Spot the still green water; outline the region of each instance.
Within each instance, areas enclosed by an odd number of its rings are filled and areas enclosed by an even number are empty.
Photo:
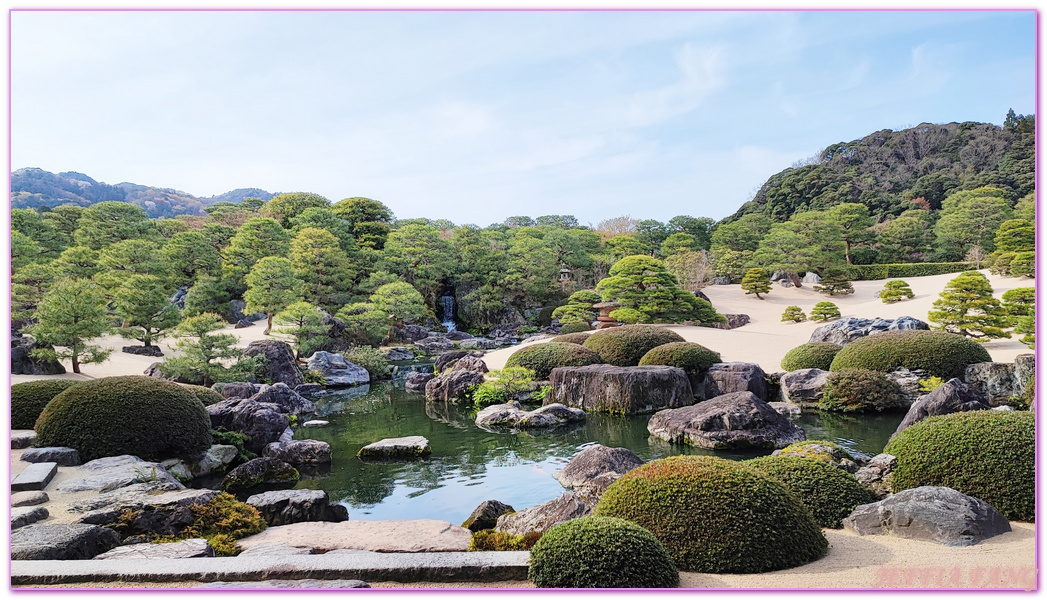
[[[350,519],[361,520],[433,518],[460,524],[483,500],[496,499],[522,510],[562,495],[564,489],[552,476],[586,445],[595,442],[611,447],[628,447],[645,461],[677,454],[707,454],[732,459],[750,458],[770,452],[715,451],[671,444],[649,436],[646,427],[650,415],[622,416],[588,413],[586,423],[558,430],[514,433],[486,431],[477,427],[471,409],[451,404],[426,402],[422,394],[411,394],[388,382],[326,397],[316,402],[316,418],[331,422],[326,428],[299,428],[295,439],[317,439],[331,444],[333,464],[329,472],[303,476],[297,487],[322,489],[349,509]],[[795,421],[805,430],[809,439],[828,439],[869,455],[879,454],[904,414],[847,416],[809,411]],[[399,462],[364,462],[355,455],[361,447],[381,439],[421,434],[431,442],[431,458]]]

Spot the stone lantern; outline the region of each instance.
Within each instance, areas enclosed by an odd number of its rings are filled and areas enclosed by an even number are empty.
[[[563,283],[570,282],[572,273],[570,269],[565,265],[562,264],[562,268],[559,272],[558,278],[559,282]]]
[[[622,304],[615,302],[602,302],[591,305],[593,308],[599,310],[599,314],[596,327],[597,330],[618,326],[618,322],[614,318],[610,316],[610,313],[616,309],[622,307]]]

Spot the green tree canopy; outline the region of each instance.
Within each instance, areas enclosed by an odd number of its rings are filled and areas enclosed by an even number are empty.
[[[145,347],[150,347],[154,341],[162,337],[165,332],[179,323],[181,319],[178,308],[170,302],[170,291],[166,288],[162,279],[158,276],[145,274],[136,274],[127,278],[113,294],[116,315],[124,320],[125,326],[116,331],[123,337],[141,341]]]
[[[612,266],[608,277],[600,281],[596,288],[603,300],[617,302],[623,305],[621,309],[631,309],[643,314],[645,322],[678,322],[686,320],[695,320],[703,322],[717,322],[725,319],[713,310],[711,304],[677,287],[675,279],[661,261],[649,256],[637,255],[623,258]]]
[[[987,341],[992,338],[1006,338],[1011,336],[1001,328],[1008,326],[1007,315],[999,300],[994,298],[992,288],[986,277],[977,271],[966,271],[948,283],[938,299],[933,303],[934,309],[928,313],[928,320],[938,324],[934,329],[960,334],[978,341]]]
[[[176,347],[180,352],[180,356],[167,359],[160,366],[160,371],[187,381],[200,381],[203,385],[208,386],[217,381],[243,381],[248,379],[259,365],[259,357],[246,357],[243,350],[235,346],[237,338],[231,334],[219,333],[226,325],[219,315],[212,313],[204,313],[184,319],[173,331],[173,336],[177,338]]]
[[[35,356],[47,359],[70,359],[74,373],[80,373],[80,364],[104,362],[111,352],[89,342],[111,331],[111,321],[106,312],[106,302],[97,284],[87,279],[60,279],[52,284],[49,290],[41,299],[35,314],[35,323],[28,329],[32,336],[45,347],[33,351]]]
[[[770,231],[773,221],[768,217],[761,214],[747,214],[732,222],[718,225],[711,235],[711,246],[714,251],[721,249],[729,249],[737,252],[754,251],[760,246],[760,240]]]
[[[261,312],[267,315],[267,326],[263,334],[269,334],[272,326],[273,316],[300,298],[300,292],[304,283],[295,276],[291,261],[282,257],[268,256],[259,260],[245,277],[247,289],[243,297],[246,303],[246,310],[253,312]]]
[[[404,281],[420,290],[423,296],[431,305],[435,305],[440,289],[453,273],[456,265],[453,248],[449,242],[441,238],[440,232],[433,227],[422,225],[409,225],[390,233],[385,243],[379,267],[401,277]]]
[[[308,209],[313,208],[328,208],[332,205],[329,200],[320,195],[305,192],[283,193],[273,197],[260,207],[259,214],[263,217],[275,218],[284,228],[290,228],[292,219],[298,216]]]
[[[77,227],[73,235],[76,244],[86,246],[96,250],[123,240],[143,238],[157,238],[158,234],[155,224],[141,207],[124,202],[106,201],[94,204],[84,209],[77,222]]]
[[[58,274],[59,278],[69,278],[73,279],[90,278],[99,271],[98,260],[98,253],[87,246],[72,246],[63,251],[52,263]]]
[[[375,310],[387,316],[387,322],[394,324],[401,323],[416,323],[425,319],[427,312],[424,300],[419,292],[408,283],[400,281],[386,284],[378,288],[371,296],[370,301]]]
[[[301,292],[307,301],[333,311],[347,302],[348,296],[355,274],[350,271],[349,262],[336,237],[328,231],[318,228],[307,228],[299,231],[291,243],[291,261],[295,276],[303,281],[305,286]]]
[[[1035,250],[1035,225],[1033,221],[1022,219],[1012,219],[1002,222],[994,236],[995,245],[997,250],[1005,252],[1023,252]]]
[[[216,275],[220,274],[221,256],[218,250],[210,244],[206,236],[198,231],[188,231],[175,234],[160,250],[160,255],[172,281],[176,285],[190,285],[201,275]]]
[[[329,341],[329,326],[324,325],[324,314],[315,306],[303,300],[289,305],[275,316],[275,322],[283,327],[277,329],[278,333],[291,336],[296,359],[311,356],[315,350],[321,347]]]
[[[741,280],[741,287],[747,294],[754,294],[758,299],[762,299],[760,293],[769,293],[771,289],[771,285],[769,276],[765,270],[761,268],[750,268]]]
[[[93,277],[108,294],[114,291],[119,287],[130,277],[137,274],[160,274],[165,270],[158,245],[153,240],[137,239],[131,239],[117,242],[103,248],[98,254],[98,262],[99,272]]]
[[[244,277],[261,258],[269,256],[286,257],[290,249],[290,235],[272,218],[251,218],[240,227],[222,252],[223,261],[222,270],[223,277],[236,286],[240,286]]]

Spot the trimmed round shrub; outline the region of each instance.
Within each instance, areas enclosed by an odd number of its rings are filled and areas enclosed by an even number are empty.
[[[218,392],[208,387],[193,385],[184,385],[181,386],[189,391],[205,406],[209,406],[226,399]]]
[[[603,362],[596,352],[578,344],[574,344],[558,342],[548,342],[523,347],[512,354],[506,362],[505,367],[523,367],[534,371],[535,380],[547,380],[552,369],[559,367],[592,365]]]
[[[967,365],[982,362],[991,362],[992,358],[981,345],[962,336],[945,332],[919,330],[891,331],[861,338],[846,345],[837,353],[829,369],[835,371],[852,368],[863,368],[887,373],[898,367],[924,370],[931,376],[938,376],[947,381],[953,377],[963,379]]]
[[[859,483],[854,476],[826,462],[815,459],[781,456],[765,456],[746,461],[747,465],[783,484],[811,513],[820,526],[837,529],[842,528],[842,519],[850,515],[856,506],[876,501],[871,492]]]
[[[591,327],[589,323],[585,322],[577,322],[573,323],[568,323],[561,326],[561,334],[570,334],[574,333],[591,331]]]
[[[781,367],[787,372],[801,369],[814,368],[828,371],[835,356],[844,346],[827,342],[812,342],[803,344],[787,352],[781,361]]]
[[[810,513],[784,486],[741,463],[715,457],[692,455],[654,460],[628,472],[608,488],[594,509],[593,515],[617,517],[634,522],[648,530],[666,547],[680,570],[716,573],[756,573],[795,567],[820,558],[826,553],[828,544]]]
[[[899,384],[883,373],[867,369],[846,369],[829,375],[818,407],[823,410],[846,412],[879,412],[906,408]]]
[[[80,382],[76,380],[64,379],[46,379],[26,382],[12,385],[11,390],[11,429],[33,429],[38,418],[48,403],[57,395]]]
[[[781,315],[781,321],[784,322],[788,321],[797,322],[802,322],[808,319],[800,307],[795,305],[789,305]]]
[[[657,588],[678,587],[679,573],[666,548],[647,530],[632,522],[617,518],[594,516],[574,519],[554,526],[546,532],[531,550],[528,578],[539,588]]]
[[[962,412],[927,418],[901,431],[887,445],[883,451],[897,457],[898,463],[892,474],[892,491],[896,492],[921,486],[945,486],[988,502],[1010,520],[1034,521],[1035,495],[1035,423],[1033,413],[1026,411],[1005,412],[986,410]]]
[[[588,338],[590,334],[582,332],[578,332],[574,333],[570,333],[557,336],[551,338],[550,342],[567,343],[582,345]]]
[[[598,353],[604,362],[617,366],[636,366],[645,354],[652,349],[667,343],[685,341],[681,336],[671,330],[651,325],[627,325],[601,330],[593,334],[584,342],[584,346]]]
[[[76,449],[84,462],[103,457],[130,454],[151,461],[177,457],[192,458],[211,446],[209,413],[192,393],[176,383],[145,376],[119,376],[81,382],[58,395],[45,407],[36,424],[38,446],[64,446]]]
[[[811,320],[817,321],[821,322],[840,318],[841,314],[838,308],[834,303],[827,301],[823,301],[817,303],[811,311],[810,316]]]
[[[689,376],[701,374],[708,370],[713,364],[721,362],[720,354],[696,343],[688,342],[673,342],[652,348],[639,361],[639,366],[654,365],[664,365],[682,368]]]
[[[779,451],[780,456],[800,458],[809,458],[832,464],[836,463],[843,459],[854,461],[854,457],[848,449],[834,442],[826,440],[806,440],[801,442],[797,442],[789,445]]]

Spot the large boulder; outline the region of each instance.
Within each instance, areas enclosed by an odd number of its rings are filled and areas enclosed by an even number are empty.
[[[726,322],[720,323],[712,323],[711,326],[718,329],[729,330],[744,326],[750,322],[750,317],[746,314],[722,314],[726,318]]]
[[[784,401],[805,406],[817,405],[822,397],[830,372],[813,368],[809,368],[788,372],[782,375],[779,381],[781,397]]]
[[[479,505],[462,524],[461,526],[475,532],[487,529],[493,529],[496,525],[497,519],[503,515],[516,512],[513,507],[496,500],[486,500]]]
[[[684,370],[675,367],[661,366],[620,367],[611,365],[599,364],[580,367],[559,367],[552,370],[550,376],[551,391],[545,397],[545,404],[558,403],[587,410],[627,414],[643,413],[690,404],[694,401],[690,382]]]
[[[292,486],[299,480],[299,472],[290,465],[277,459],[269,457],[259,457],[251,460],[233,469],[222,479],[221,488],[226,491],[233,492],[247,489],[260,484],[283,485]]]
[[[40,346],[33,339],[26,337],[18,337],[11,340],[11,374],[40,375],[50,375],[63,374],[67,371],[60,362],[43,360],[32,357],[31,352]]]
[[[121,536],[113,530],[95,525],[77,524],[34,524],[17,529],[11,533],[11,560],[84,560],[92,558],[119,545]]]
[[[100,458],[86,463],[77,468],[70,477],[56,486],[57,491],[64,493],[71,493],[88,491],[105,492],[137,483],[146,482],[156,482],[169,484],[179,488],[184,487],[159,463],[148,462],[131,455]]]
[[[904,418],[895,431],[894,436],[917,422],[929,417],[976,410],[987,410],[991,408],[984,394],[974,387],[967,385],[958,379],[953,378],[919,400],[912,405]]]
[[[289,442],[274,442],[267,445],[264,450],[263,456],[273,458],[285,462],[298,469],[311,466],[331,463],[331,446],[326,442],[315,440],[294,440]]]
[[[380,349],[384,358],[389,361],[411,361],[414,357],[414,353],[405,347],[400,346],[398,347],[388,347]]]
[[[308,359],[307,364],[309,370],[319,372],[324,378],[327,387],[344,387],[369,383],[371,377],[365,368],[345,360],[341,354],[334,354],[327,352],[317,351]]]
[[[611,448],[596,443],[587,447],[570,461],[565,468],[554,473],[553,477],[566,488],[574,491],[591,503],[595,505],[607,487],[627,472],[643,464],[643,460],[627,448]]]
[[[279,383],[272,385],[263,385],[258,392],[248,398],[256,402],[275,404],[279,406],[280,413],[295,415],[307,414],[313,412],[314,406],[311,402],[283,383]]]
[[[498,517],[495,530],[517,535],[525,535],[531,533],[543,533],[555,525],[577,518],[588,516],[592,510],[592,505],[579,495],[569,491],[557,498],[542,504]]]
[[[888,331],[907,330],[929,330],[929,325],[925,322],[905,315],[894,320],[890,320],[878,318],[870,319],[851,317],[840,319],[819,327],[813,331],[809,342],[828,342],[843,345],[869,335]]]
[[[400,329],[402,335],[405,340],[416,341],[424,339],[430,336],[430,332],[428,328],[418,325],[406,325],[401,331]]]
[[[422,436],[407,436],[395,438],[388,438],[366,445],[358,451],[358,455],[363,458],[384,459],[422,458],[431,455],[431,447],[428,439]]]
[[[935,486],[923,486],[902,491],[876,503],[860,505],[843,522],[845,527],[863,535],[888,534],[905,538],[935,542],[949,546],[967,546],[1011,530],[1008,520],[988,503],[950,488]]]
[[[430,355],[445,352],[454,348],[454,342],[444,337],[439,337],[432,336],[419,340],[414,343],[415,346]]]
[[[654,414],[648,424],[648,431],[654,436],[670,442],[687,444],[711,449],[781,448],[806,439],[804,431],[750,392],[734,392],[684,408],[663,410]]]
[[[468,355],[457,360],[450,366],[450,370],[463,370],[472,371],[480,373],[488,373],[489,369],[484,361],[482,357]]]
[[[887,373],[887,376],[897,384],[900,392],[901,400],[905,405],[911,405],[925,393],[920,388],[920,381],[931,377],[927,372],[921,369],[910,369],[903,367],[898,367]]]
[[[76,449],[65,447],[45,447],[41,448],[31,448],[24,451],[20,458],[21,461],[33,463],[48,462],[53,462],[60,466],[76,466],[81,463],[79,455]]]
[[[228,399],[206,407],[211,419],[211,426],[216,429],[220,427],[245,434],[250,438],[245,444],[246,449],[261,455],[266,445],[279,440],[289,425],[289,419],[280,412],[280,407],[274,404],[257,402],[253,400]]]
[[[220,493],[216,490],[200,489],[182,489],[158,493],[154,491],[114,494],[110,503],[93,509],[85,513],[77,520],[81,523],[108,526],[116,530],[124,536],[150,535],[167,536],[176,535],[193,523],[195,516],[191,507],[205,505]]]
[[[713,398],[721,395],[738,392],[752,392],[758,399],[767,400],[767,392],[764,372],[760,366],[753,363],[738,362],[714,363],[706,373],[703,392],[705,398]]]
[[[435,377],[432,373],[427,373],[415,372],[417,373],[412,373],[406,377],[404,385],[405,391],[413,393],[425,393],[425,387],[427,383]]]
[[[485,338],[471,338],[460,341],[459,348],[478,350],[478,349],[489,350],[506,344],[504,342]]]
[[[245,399],[255,395],[260,388],[259,385],[247,382],[231,382],[227,383],[216,383],[211,387],[225,398],[234,398]]]
[[[278,526],[301,522],[325,521],[330,522],[347,521],[348,512],[345,506],[331,502],[327,493],[322,490],[277,490],[254,495],[247,498],[246,503],[256,508],[269,526]]]
[[[121,546],[94,557],[95,560],[131,559],[164,560],[215,557],[214,550],[206,539],[194,538],[175,542],[159,543],[140,543]]]
[[[441,373],[453,367],[453,363],[462,358],[471,356],[481,358],[484,353],[474,350],[452,350],[441,354],[435,359],[434,366],[436,373]]]
[[[483,383],[484,377],[482,373],[465,370],[458,370],[444,373],[427,382],[425,386],[426,400],[431,401],[451,401],[465,397],[472,386]]]
[[[858,469],[855,475],[856,479],[871,492],[878,499],[882,499],[891,494],[891,476],[897,464],[897,458],[891,454],[881,453],[871,458],[867,464]]]
[[[561,404],[555,403],[547,405],[533,411],[524,411],[518,401],[508,403],[488,406],[478,412],[475,422],[478,427],[490,431],[494,431],[505,428],[522,429],[535,429],[555,427],[585,421],[585,412],[579,409],[567,407]]]
[[[266,361],[265,378],[275,383],[283,383],[292,388],[303,383],[302,375],[297,365],[292,349],[287,343],[274,340],[260,340],[251,342],[245,351],[246,356],[264,356]]]
[[[1026,384],[1034,374],[1035,368],[1034,355],[1028,354],[1017,357],[1014,363],[985,362],[968,365],[964,375],[964,381],[986,395],[990,404],[996,406],[1009,404],[1012,397],[1021,397],[1025,390]]]

